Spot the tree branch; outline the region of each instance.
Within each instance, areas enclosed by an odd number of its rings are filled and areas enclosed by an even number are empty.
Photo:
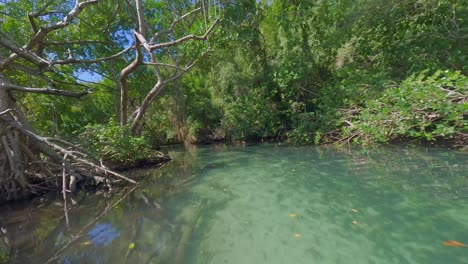
[[[82,40],[78,41],[74,41],[58,42],[44,42],[43,45],[46,46],[62,46],[80,44],[107,44],[109,43],[105,41],[95,40]]]
[[[0,38],[0,45],[5,47],[12,51],[12,52],[25,59],[39,66],[49,66],[50,62],[40,57],[28,50],[22,47],[19,47],[7,40],[3,38]],[[0,69],[2,68],[1,66]]]
[[[153,51],[157,49],[174,46],[190,40],[207,40],[209,35],[213,30],[219,21],[220,20],[216,19],[205,33],[204,35],[200,36],[195,35],[191,34],[170,42],[161,43],[149,46],[149,51]]]
[[[45,60],[34,54],[34,56],[31,56],[32,53],[29,50],[33,47],[40,44],[44,39],[48,33],[65,27],[69,25],[73,18],[77,17],[85,7],[89,5],[98,3],[99,0],[87,0],[89,1],[82,2],[76,1],[75,7],[59,22],[47,25],[39,28],[32,39],[24,46],[20,48],[7,42],[1,43],[0,44],[4,46],[8,44],[7,49],[8,48],[14,52],[5,60],[0,64],[0,70],[4,69],[7,65],[16,59],[18,55],[38,65],[50,66],[49,65],[48,61]],[[40,14],[54,1],[49,1],[40,11],[32,15],[33,17],[42,15]],[[6,40],[0,39],[4,41]]]
[[[179,18],[175,19],[174,20],[171,25],[169,29],[160,31],[155,34],[154,35],[150,41],[150,43],[154,43],[158,37],[159,37],[164,34],[169,34],[173,32],[175,28],[175,27],[179,22],[183,20],[189,16],[198,12],[202,9],[201,8],[197,8],[185,14]]]
[[[75,92],[56,89],[46,88],[39,88],[27,87],[19,86],[11,84],[4,83],[0,83],[0,88],[4,88],[8,90],[12,90],[15,91],[33,93],[42,94],[46,94],[62,96],[67,97],[81,98],[81,97],[90,93],[90,91],[88,90],[80,92]]]
[[[92,162],[75,155],[73,151],[70,151],[64,148],[52,143],[46,139],[37,135],[31,131],[25,128],[22,124],[15,121],[6,119],[0,116],[3,121],[14,128],[18,130],[24,135],[30,137],[35,140],[50,147],[59,152],[63,154],[67,154],[71,158],[88,166],[97,170],[108,173],[116,177],[131,183],[138,184],[134,180],[106,168],[102,166],[97,165]]]
[[[13,111],[12,109],[7,109],[7,110],[0,112],[0,116],[1,116]]]
[[[122,126],[126,125],[127,121],[127,98],[128,88],[127,77],[141,64],[142,60],[142,54],[139,45],[140,43],[137,34],[139,34],[138,32],[134,31],[135,38],[136,44],[135,43],[136,51],[136,58],[125,68],[121,71],[121,76],[120,74],[119,80],[121,92],[120,118],[120,122]]]
[[[34,13],[33,13],[28,14],[28,16],[35,18],[36,18],[42,15],[45,10],[55,1],[53,0],[49,0],[46,4]]]
[[[147,63],[143,63],[143,65],[156,66],[160,66],[164,67],[171,68],[179,70],[183,70],[184,69],[179,66],[171,64],[160,63],[154,62],[145,62]]]
[[[169,78],[165,80],[164,81],[165,85],[166,84],[170,82],[178,79],[182,76],[195,65],[198,60],[194,61],[196,62],[191,63],[184,68],[178,73],[173,75]]]
[[[82,63],[85,64],[89,64],[106,61],[112,60],[117,58],[128,51],[134,47],[132,46],[129,47],[121,51],[120,52],[108,57],[101,58],[89,60],[72,58],[67,59],[63,60],[59,60],[50,62],[50,65],[55,65],[74,64]]]

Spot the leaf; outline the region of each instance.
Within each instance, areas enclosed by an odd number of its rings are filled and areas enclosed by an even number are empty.
[[[351,211],[357,213],[359,211],[356,209],[351,209]]]
[[[135,245],[135,243],[131,242],[133,243],[130,243],[128,247],[130,250],[134,249]]]
[[[461,242],[454,240],[447,240],[449,241],[444,241],[443,244],[447,246],[456,247],[468,247],[467,245]]]
[[[297,215],[295,213],[291,213],[288,215],[292,218],[295,218]]]
[[[295,233],[294,236],[296,238],[300,238],[302,235],[298,233]]]
[[[355,225],[357,225],[359,223],[355,220],[354,220],[351,222]]]

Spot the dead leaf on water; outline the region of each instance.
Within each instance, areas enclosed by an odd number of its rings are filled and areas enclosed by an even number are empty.
[[[357,225],[359,223],[355,220],[354,220],[351,222],[355,225]]]
[[[301,236],[301,234],[297,233],[295,233],[294,236],[296,238],[300,238]]]
[[[297,215],[295,213],[291,213],[288,215],[292,218],[295,218]]]
[[[467,245],[461,242],[454,240],[447,240],[449,241],[444,241],[443,244],[447,246],[456,247],[468,247]]]
[[[351,209],[352,212],[358,212],[358,210],[356,209]]]

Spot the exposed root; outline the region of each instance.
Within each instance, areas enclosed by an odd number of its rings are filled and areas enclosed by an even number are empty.
[[[15,111],[8,110],[0,113],[0,200],[14,200],[23,198],[33,194],[40,193],[47,189],[62,190],[65,197],[67,191],[75,189],[76,181],[87,179],[111,182],[124,181],[136,184],[134,180],[111,170],[93,160],[90,156],[77,146],[62,140],[41,137],[19,121],[22,119],[15,115]]]

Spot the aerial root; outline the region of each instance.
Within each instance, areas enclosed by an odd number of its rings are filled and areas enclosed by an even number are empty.
[[[39,135],[24,126],[14,118],[12,113],[9,111],[0,113],[0,200],[14,200],[49,189],[63,190],[63,192],[75,190],[77,182],[87,179],[91,179],[100,182],[104,180],[108,182],[119,182],[124,181],[136,184],[134,180],[111,170],[103,165],[94,161],[91,156],[79,147],[64,140],[47,138]]]

